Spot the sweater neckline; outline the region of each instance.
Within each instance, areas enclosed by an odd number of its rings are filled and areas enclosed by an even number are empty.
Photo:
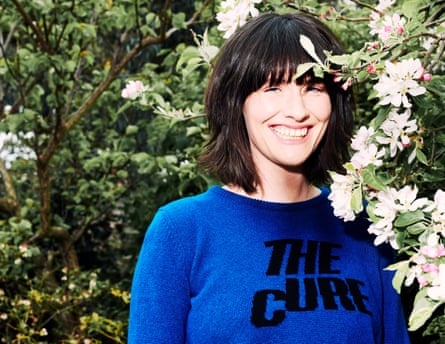
[[[275,202],[252,198],[247,196],[241,195],[234,192],[228,190],[220,186],[211,186],[208,191],[226,199],[227,200],[235,204],[242,204],[256,207],[282,209],[299,208],[310,207],[320,203],[326,200],[330,191],[324,187],[318,187],[321,191],[318,195],[314,197],[307,200],[295,202]]]

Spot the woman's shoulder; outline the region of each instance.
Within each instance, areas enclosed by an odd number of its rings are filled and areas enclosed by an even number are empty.
[[[215,203],[219,203],[218,196],[218,187],[212,186],[208,189],[201,193],[180,198],[161,206],[156,212],[151,225],[153,226],[159,223],[174,227],[181,225],[188,224],[192,221],[199,221],[199,218],[212,211],[210,208],[215,207]]]
[[[164,205],[159,208],[158,212],[175,213],[183,213],[187,214],[194,210],[199,209],[205,208],[214,202],[218,199],[218,186],[211,186],[205,191],[200,193],[179,198],[168,203]]]

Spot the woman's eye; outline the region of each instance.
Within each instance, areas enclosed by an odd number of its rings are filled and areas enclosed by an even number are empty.
[[[306,92],[313,92],[320,93],[325,91],[325,87],[324,84],[314,84],[312,85],[307,85],[305,88]]]
[[[280,91],[280,88],[278,87],[267,87],[265,90],[265,92],[276,92]]]

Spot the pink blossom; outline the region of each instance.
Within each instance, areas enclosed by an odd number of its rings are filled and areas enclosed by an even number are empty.
[[[395,13],[392,15],[386,15],[382,18],[379,16],[372,17],[369,25],[371,28],[371,34],[377,34],[380,40],[385,44],[391,36],[395,34],[400,35],[404,32],[404,26],[406,23],[406,19],[401,17],[399,14]]]
[[[402,145],[405,149],[406,148],[411,146],[411,140],[410,142],[409,137],[404,136],[403,138],[402,136]]]
[[[350,78],[348,78],[343,84],[341,87],[342,87],[342,89],[346,91],[352,84],[352,79]]]
[[[122,91],[121,96],[124,98],[134,100],[143,94],[145,88],[143,84],[140,80],[138,80],[134,81],[132,80],[127,83],[125,88]]]
[[[422,81],[426,81],[427,82],[431,80],[432,76],[430,73],[425,73],[421,76],[420,80]]]
[[[423,287],[428,285],[429,283],[426,277],[424,276],[417,276],[417,280],[419,284],[419,285]]]
[[[432,258],[436,258],[440,257],[445,256],[445,248],[443,244],[439,244],[438,246],[424,246],[420,248],[420,253],[427,257]]]
[[[437,265],[432,263],[428,263],[430,264],[426,264],[422,265],[422,270],[425,272],[430,272],[436,274],[439,272],[439,269]]]
[[[333,81],[335,82],[339,82],[343,79],[342,78],[339,74],[338,72],[335,72]]]
[[[376,73],[376,69],[374,64],[372,62],[367,68],[367,73],[370,74],[374,74]]]

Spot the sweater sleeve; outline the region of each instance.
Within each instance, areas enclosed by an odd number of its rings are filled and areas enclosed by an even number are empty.
[[[131,294],[128,344],[143,343],[167,343],[172,344],[185,342],[185,329],[187,316],[190,306],[190,291],[188,279],[188,268],[189,264],[187,257],[189,250],[187,245],[190,241],[179,236],[185,232],[171,225],[166,212],[160,209],[148,229],[140,251],[133,278]]]

